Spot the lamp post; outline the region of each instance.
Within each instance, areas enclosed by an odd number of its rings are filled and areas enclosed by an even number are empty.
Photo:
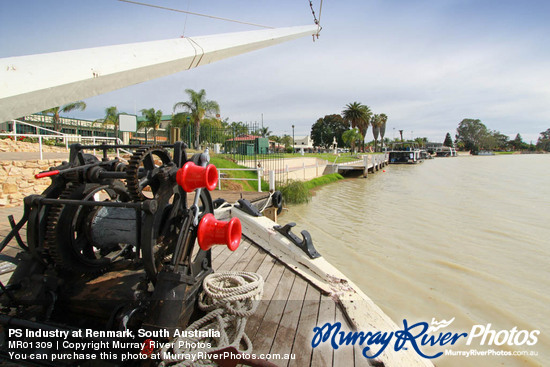
[[[294,151],[291,153],[295,153],[295,146],[294,131],[295,125],[292,125],[293,142],[292,150]]]

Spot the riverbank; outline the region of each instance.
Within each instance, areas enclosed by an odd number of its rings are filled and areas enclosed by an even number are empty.
[[[278,188],[282,193],[285,204],[298,204],[308,202],[312,195],[312,190],[333,182],[344,179],[344,177],[338,173],[327,174],[307,181],[292,181]]]
[[[491,324],[491,330],[539,330],[536,345],[480,345],[477,340],[468,346],[463,342],[449,348],[458,351],[494,349],[499,352],[535,352],[531,355],[458,357],[444,356],[433,361],[440,367],[455,367],[467,365],[486,366],[502,365],[510,367],[550,365],[550,328],[547,321],[550,284],[546,270],[550,261],[546,244],[550,234],[547,224],[550,220],[550,187],[546,184],[549,180],[549,155],[524,155],[518,154],[487,157],[464,156],[457,159],[435,159],[420,165],[393,165],[383,174],[369,176],[369,180],[345,180],[331,186],[321,187],[308,204],[294,205],[285,215],[285,222],[297,222],[295,231],[308,230],[318,251],[369,295],[392,319],[400,322],[406,318],[409,323],[454,320],[448,331],[470,332],[474,326]],[[510,172],[523,172],[519,176]]]

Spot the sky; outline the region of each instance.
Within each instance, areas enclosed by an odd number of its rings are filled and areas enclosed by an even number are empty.
[[[488,127],[514,138],[518,132],[526,142],[536,142],[540,132],[550,128],[550,5],[550,1],[466,0],[324,0],[320,19],[323,29],[318,40],[306,37],[87,99],[87,109],[82,112],[70,112],[67,116],[94,120],[103,117],[106,106],[115,106],[122,112],[139,114],[141,109],[153,107],[171,115],[175,102],[188,100],[184,89],[205,90],[209,99],[219,102],[222,120],[264,123],[275,134],[291,134],[294,124],[296,136],[309,134],[316,120],[326,115],[341,113],[346,104],[357,101],[369,106],[374,113],[385,113],[388,117],[386,137],[392,138],[399,135],[398,130],[404,130],[404,137],[428,137],[430,141],[442,141],[448,131],[454,136],[459,122],[465,118],[479,119]],[[130,4],[114,0],[0,0],[0,58],[91,47],[260,29],[255,27]],[[146,3],[277,27],[314,24],[308,0],[141,0]],[[319,13],[320,0],[312,0],[315,11]],[[366,140],[372,140],[372,132],[369,128]]]

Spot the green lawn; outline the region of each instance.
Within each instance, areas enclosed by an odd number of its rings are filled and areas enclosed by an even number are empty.
[[[220,155],[210,156],[210,163],[215,165],[218,168],[249,168],[237,164],[231,161]],[[228,181],[222,180],[222,189],[224,189],[224,183],[227,189],[227,185],[231,185],[227,183],[237,183],[242,185],[243,191],[257,191],[257,181],[241,181],[235,180]],[[253,171],[221,171],[223,173],[232,178],[248,178],[257,179],[257,173]],[[269,191],[269,183],[262,180],[261,183],[262,191]]]

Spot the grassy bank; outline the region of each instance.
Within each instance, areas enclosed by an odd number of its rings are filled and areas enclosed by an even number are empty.
[[[337,173],[321,176],[308,181],[290,181],[285,185],[276,188],[282,192],[284,200],[288,204],[294,204],[308,202],[311,197],[311,190],[324,185],[343,179],[343,176]],[[232,178],[237,178],[254,179],[254,181],[240,180],[222,180],[222,189],[226,190],[245,191],[257,191],[257,173],[253,171],[224,171],[223,168],[248,168],[241,166],[221,155],[210,156],[210,163],[215,165],[223,173],[225,177]],[[269,191],[269,183],[263,180],[261,182],[262,191],[266,192]]]
[[[224,175],[224,177],[235,178],[255,179],[255,181],[239,180],[222,180],[221,184],[223,190],[248,191],[257,191],[257,173],[254,171],[224,171],[223,168],[249,168],[237,164],[229,160],[219,156],[210,156],[210,163],[215,165],[218,168],[222,169],[221,171]],[[261,183],[262,191],[269,191],[269,183],[262,180]]]
[[[311,190],[318,187],[343,179],[343,176],[337,173],[321,176],[308,181],[291,181],[286,185],[279,187],[279,190],[282,192],[283,198],[286,204],[294,204],[307,203],[310,199],[312,195]]]

